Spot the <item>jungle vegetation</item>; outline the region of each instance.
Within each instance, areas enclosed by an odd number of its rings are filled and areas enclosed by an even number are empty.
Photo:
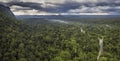
[[[101,56],[100,57],[100,61],[120,61],[120,24],[119,18],[108,19],[104,19],[97,21],[85,21],[77,19],[73,19],[65,20],[69,22],[68,23],[64,23],[54,22],[44,19],[28,19],[20,21],[11,18],[1,13],[0,14],[0,61],[97,61],[97,58],[99,50],[99,42],[98,37],[104,37],[103,41],[104,45],[103,48],[103,52]],[[96,19],[90,19],[93,20],[98,20]],[[104,21],[106,22],[101,22]]]

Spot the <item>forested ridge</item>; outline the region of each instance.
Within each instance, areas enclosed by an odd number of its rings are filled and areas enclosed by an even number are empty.
[[[96,21],[94,25],[93,25],[83,22],[79,24],[78,21],[76,23],[68,24],[54,22],[50,22],[49,20],[42,19],[37,20],[37,19],[19,21],[8,17],[7,16],[0,13],[0,61],[97,61],[97,58],[99,50],[99,39],[97,38],[101,38],[104,37],[103,41],[104,45],[103,48],[103,52],[101,56],[100,57],[100,61],[120,61],[120,34],[119,21],[114,24],[111,23],[97,24]],[[116,20],[115,18],[114,20]]]

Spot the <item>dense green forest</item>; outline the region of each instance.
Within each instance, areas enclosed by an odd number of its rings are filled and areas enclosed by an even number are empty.
[[[44,19],[28,19],[21,21],[16,20],[8,17],[7,16],[0,13],[0,61],[97,61],[97,57],[99,52],[99,38],[103,38],[103,52],[101,56],[100,57],[99,61],[120,61],[120,24],[119,18],[109,19],[91,19],[92,21],[85,21],[77,19],[70,19],[65,21],[67,22],[63,23],[62,23],[51,21]],[[97,20],[97,21],[93,21],[95,20]]]

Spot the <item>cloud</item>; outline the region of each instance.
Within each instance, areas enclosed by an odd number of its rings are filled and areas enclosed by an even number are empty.
[[[30,2],[42,2],[42,3],[46,2],[59,3],[63,3],[67,1],[68,2],[69,1],[73,1],[82,3],[91,2],[95,3],[102,2],[120,2],[120,0],[0,0],[0,1],[4,2],[17,1]]]
[[[7,4],[10,6],[14,6],[15,5],[23,7],[28,7],[32,9],[43,11],[56,13],[57,12],[66,12],[71,9],[75,9],[79,7],[81,5],[79,3],[75,2],[69,2],[62,4],[46,3],[46,4],[39,3],[29,2],[8,2]],[[21,7],[21,9],[22,9],[22,8]]]
[[[3,0],[5,1],[1,0],[0,1],[0,2],[4,2],[10,6],[13,12],[17,13],[15,14],[21,14],[16,12],[18,12],[25,13],[23,14],[28,14],[30,10],[31,15],[32,14],[39,14],[37,13],[41,14],[45,14],[43,13],[48,14],[46,13],[51,14],[49,13],[53,14],[52,13],[54,14],[59,13],[57,14],[61,13],[65,13],[66,15],[66,13],[70,14],[74,13],[72,14],[79,13],[103,13],[116,14],[120,14],[120,0]]]

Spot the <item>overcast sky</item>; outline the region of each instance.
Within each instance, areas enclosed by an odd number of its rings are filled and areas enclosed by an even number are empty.
[[[120,0],[0,0],[0,2],[3,2],[9,6],[15,15],[56,15],[60,14],[69,15],[74,15],[72,14],[77,15],[120,15]]]

